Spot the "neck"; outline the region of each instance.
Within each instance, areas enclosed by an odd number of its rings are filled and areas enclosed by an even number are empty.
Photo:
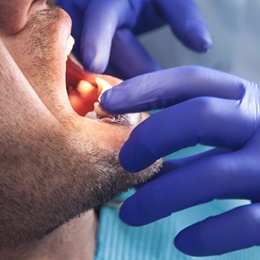
[[[96,242],[97,220],[96,216],[93,210],[91,210],[77,218],[76,218],[65,224],[40,240],[33,243],[27,244],[23,246],[9,252],[0,252],[0,259],[10,260],[15,259],[24,259],[28,260],[37,259],[46,260],[50,259],[77,260],[93,260],[95,251]]]

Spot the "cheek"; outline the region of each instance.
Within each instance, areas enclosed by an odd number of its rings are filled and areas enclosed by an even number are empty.
[[[28,0],[15,0],[9,1],[3,0],[1,1],[0,2],[0,23],[1,29],[0,29],[3,33],[8,35],[12,35],[16,34],[24,28],[26,24],[28,19],[27,15],[30,5]]]

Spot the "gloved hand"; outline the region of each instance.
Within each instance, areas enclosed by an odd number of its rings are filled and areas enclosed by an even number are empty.
[[[146,167],[159,158],[182,148],[193,146],[199,143],[215,147],[211,150],[191,157],[166,162],[159,176],[143,186],[131,197],[124,204],[121,209],[120,216],[126,223],[136,226],[144,225],[165,217],[174,212],[196,205],[218,199],[249,199],[252,203],[245,206],[241,206],[217,216],[208,218],[185,229],[179,233],[175,239],[175,244],[178,249],[187,254],[197,256],[216,255],[260,244],[260,149],[260,92],[259,85],[225,73],[199,67],[180,67],[140,76],[126,81],[103,94],[101,104],[106,110],[112,113],[119,113],[143,111],[154,109],[165,108],[154,114],[134,129],[130,137],[121,150],[120,159],[123,167],[132,172],[138,171]]]
[[[57,0],[56,3],[65,9],[71,16],[73,23],[72,34],[76,41],[74,48],[74,52],[77,57],[83,64],[86,69],[96,73],[103,73],[109,64],[109,68],[107,72],[121,78],[126,78],[152,71],[158,70],[160,67],[149,55],[137,39],[135,35],[160,27],[166,24],[170,25],[174,34],[187,46],[195,51],[202,52],[206,51],[211,45],[211,39],[202,16],[193,0],[119,0],[115,1],[99,0]]]

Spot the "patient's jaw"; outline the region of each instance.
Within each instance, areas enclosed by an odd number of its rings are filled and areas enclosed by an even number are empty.
[[[14,248],[18,248],[27,245],[30,249],[40,239],[47,239],[46,235],[76,216],[103,203],[119,193],[146,180],[158,170],[158,164],[141,173],[134,175],[126,173],[120,166],[118,160],[118,152],[134,126],[128,123],[107,123],[103,121],[89,119],[77,115],[70,105],[66,88],[66,46],[70,33],[71,21],[67,14],[58,8],[51,8],[42,0],[35,1],[23,0],[0,0],[0,52],[1,56],[0,65],[1,88],[0,103],[0,165],[1,191],[0,202],[1,206],[0,215],[0,260],[2,251],[14,252]],[[88,219],[93,222],[93,213]],[[9,17],[17,17],[8,22]]]

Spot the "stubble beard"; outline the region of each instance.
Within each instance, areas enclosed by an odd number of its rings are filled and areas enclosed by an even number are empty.
[[[20,159],[11,164],[7,161],[3,162],[6,169],[1,202],[3,206],[0,221],[5,224],[0,226],[0,230],[4,238],[0,244],[0,248],[4,246],[14,247],[20,244],[41,238],[68,221],[86,211],[97,207],[130,188],[135,187],[149,180],[159,169],[162,161],[158,161],[153,165],[139,173],[131,174],[123,170],[119,162],[118,156],[119,148],[114,150],[104,148],[105,144],[86,139],[84,132],[88,132],[87,125],[85,129],[70,121],[63,121],[60,126],[65,130],[61,133],[56,130],[51,131],[46,125],[35,126],[33,131],[23,132],[24,139],[17,138],[17,147],[14,153]],[[32,75],[25,75],[27,79],[34,75],[37,80],[28,80],[47,108],[53,105],[58,111],[63,109],[62,102],[58,103],[57,98],[52,92],[55,82],[50,65],[53,59],[48,50],[52,47],[52,43],[47,40],[53,31],[52,22],[59,16],[55,8],[43,12],[38,16],[34,18],[27,29],[32,33],[30,39],[34,39],[33,43],[28,42],[28,50],[23,50],[27,56],[36,55],[33,60],[33,64],[25,64],[30,73],[30,66],[36,67]],[[41,96],[43,88],[45,88],[46,100],[42,100]],[[116,132],[114,126],[107,125],[107,129]],[[14,155],[9,146],[10,158]],[[127,126],[117,126],[118,129]],[[44,86],[39,88],[43,82]]]

